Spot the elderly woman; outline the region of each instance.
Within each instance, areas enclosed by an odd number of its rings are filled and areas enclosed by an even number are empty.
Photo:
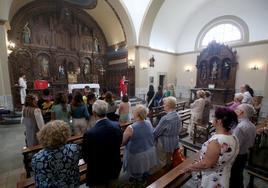
[[[32,159],[32,167],[34,172],[35,178],[35,183],[36,187],[79,187],[79,179],[80,177],[79,172],[79,168],[78,164],[80,159],[79,146],[75,144],[66,144],[67,140],[70,136],[70,132],[69,127],[66,122],[58,120],[50,122],[44,126],[38,134],[39,141],[44,147],[44,149],[35,154]]]
[[[25,107],[22,112],[22,118],[21,122],[23,126],[24,125],[26,129],[26,146],[29,147],[36,145],[38,145],[38,142],[36,134],[44,125],[44,121],[43,119],[41,110],[38,108],[37,103],[37,97],[31,94],[28,94],[26,97],[25,103]]]
[[[193,134],[194,124],[199,122],[202,123],[203,119],[203,113],[205,105],[205,92],[202,90],[198,90],[196,94],[197,95],[197,99],[190,105],[191,109],[191,123],[188,127],[188,133],[191,137]]]
[[[250,148],[254,145],[256,134],[256,128],[254,124],[250,121],[251,117],[254,115],[255,111],[252,105],[246,104],[240,104],[235,111],[238,117],[239,121],[238,125],[234,128],[233,133],[233,135],[237,136],[240,146],[240,150],[238,155],[236,158],[231,170],[230,187],[233,187],[238,188],[243,187],[243,171],[247,161],[249,152],[249,148]]]
[[[171,165],[171,157],[175,149],[179,148],[179,133],[181,125],[181,121],[179,116],[177,112],[176,111],[176,104],[177,102],[175,97],[169,97],[163,98],[164,102],[164,109],[167,114],[161,118],[158,124],[154,130],[153,132],[155,140],[156,140],[157,144],[157,152],[160,164],[159,163],[159,167],[162,167],[166,165]]]
[[[208,141],[203,144],[199,154],[198,160],[184,169],[183,172],[195,171],[200,172],[201,170],[202,177],[199,181],[199,187],[209,188],[220,187],[229,187],[229,181],[231,169],[233,163],[239,151],[239,142],[236,136],[233,136],[230,131],[233,126],[237,124],[238,121],[235,113],[227,108],[218,108],[215,112],[215,117],[213,121],[213,125],[216,130],[216,134],[213,135]]]
[[[243,98],[243,94],[241,93],[236,93],[234,97],[234,101],[227,107],[231,110],[235,110],[242,102]]]
[[[133,113],[135,123],[127,127],[123,135],[122,145],[126,145],[124,156],[123,165],[123,170],[126,171],[131,176],[137,179],[143,178],[144,173],[148,173],[151,168],[157,165],[157,161],[156,150],[154,146],[153,129],[151,122],[146,119],[148,112],[147,108],[142,105],[137,105],[137,106]]]

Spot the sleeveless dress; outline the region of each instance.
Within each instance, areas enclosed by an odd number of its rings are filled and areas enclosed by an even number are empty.
[[[227,188],[229,187],[229,183],[231,168],[234,161],[239,152],[239,142],[236,136],[232,135],[214,134],[208,141],[203,144],[201,149],[200,152],[199,160],[202,160],[207,150],[207,147],[210,142],[214,140],[218,141],[221,147],[221,149],[219,157],[217,164],[213,168],[202,171],[202,179],[199,179],[199,184],[201,180],[201,185],[198,187],[205,188],[213,188],[217,187],[222,188]]]
[[[150,169],[157,165],[157,160],[156,149],[154,145],[153,132],[153,128],[150,122],[146,120],[141,122],[136,122],[132,125],[131,126],[133,130],[133,134],[126,146],[125,149],[123,164],[123,170],[128,172],[129,174],[133,176],[138,177],[143,175],[143,173],[149,172]]]

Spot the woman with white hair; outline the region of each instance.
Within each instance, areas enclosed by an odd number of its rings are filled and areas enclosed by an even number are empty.
[[[164,109],[167,114],[161,118],[158,124],[154,130],[153,132],[155,140],[156,140],[157,144],[157,152],[160,164],[159,163],[159,167],[162,167],[166,165],[171,165],[171,157],[175,149],[179,148],[179,133],[181,125],[181,120],[177,112],[176,111],[176,104],[177,102],[175,97],[168,97],[164,98]]]
[[[256,134],[256,128],[254,124],[250,121],[250,118],[254,115],[255,111],[252,105],[243,103],[244,104],[239,105],[235,111],[236,115],[237,113],[239,123],[237,125],[234,129],[233,131],[233,135],[234,135],[238,138],[239,142],[240,150],[235,160],[231,170],[230,187],[238,188],[243,187],[243,171],[246,164],[249,152],[249,149],[254,145]]]
[[[152,125],[150,121],[146,119],[148,113],[148,109],[142,105],[137,105],[137,106],[133,113],[135,122],[132,125],[128,126],[123,135],[123,140],[122,145],[126,145],[125,150],[123,164],[123,170],[127,172],[131,176],[139,180],[144,177],[144,174],[148,173],[150,169],[157,165],[157,159],[155,145],[154,147],[153,129]]]
[[[201,90],[198,90],[196,94],[197,98],[190,106],[191,108],[191,123],[188,127],[188,133],[191,137],[193,134],[194,124],[197,123],[202,122],[204,108],[205,106],[205,91]]]
[[[231,110],[235,110],[242,102],[243,98],[243,94],[241,93],[236,93],[234,97],[234,101],[227,107]]]

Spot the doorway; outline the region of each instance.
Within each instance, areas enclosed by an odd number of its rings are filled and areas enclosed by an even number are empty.
[[[159,75],[159,86],[160,84],[163,88],[166,83],[166,79],[165,81],[166,75]]]

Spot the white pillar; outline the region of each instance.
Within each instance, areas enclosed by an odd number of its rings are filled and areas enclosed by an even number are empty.
[[[11,89],[9,72],[8,63],[7,44],[7,31],[9,27],[9,23],[6,21],[0,20],[0,106],[4,106],[6,108],[10,110],[13,110],[13,106],[11,93]]]

